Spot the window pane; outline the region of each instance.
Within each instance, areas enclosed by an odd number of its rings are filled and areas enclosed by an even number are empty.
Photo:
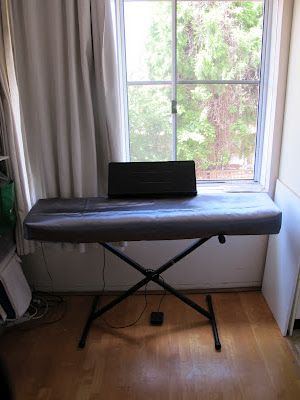
[[[171,20],[171,1],[125,1],[124,5],[127,71],[127,77],[128,81],[148,80],[171,80],[172,50],[171,44],[172,36],[171,29],[172,25]]]
[[[177,39],[178,79],[185,80],[255,80],[259,79],[261,54],[263,9],[263,0],[249,1],[179,1],[177,12]]]
[[[128,90],[129,115],[130,149],[131,161],[166,161],[172,159],[172,136],[171,113],[171,107],[170,103],[171,97],[171,85],[129,85]]]
[[[178,114],[177,133],[178,141],[177,150],[178,160],[185,160],[194,159],[196,163],[196,171],[197,179],[212,180],[253,179],[254,171],[258,93],[258,85],[237,84],[233,85],[226,84],[218,85],[214,84],[204,85],[187,85],[179,84],[178,89]]]

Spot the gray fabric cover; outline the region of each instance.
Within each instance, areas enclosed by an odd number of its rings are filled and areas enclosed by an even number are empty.
[[[124,200],[109,199],[101,197],[95,198],[85,198],[63,199],[59,198],[39,200],[31,210],[24,221],[25,238],[32,240],[58,242],[71,242],[76,243],[179,239],[198,238],[221,234],[228,235],[251,235],[274,234],[280,232],[281,222],[281,212],[266,193],[224,193],[220,194],[199,194],[195,197],[185,198],[136,199]]]

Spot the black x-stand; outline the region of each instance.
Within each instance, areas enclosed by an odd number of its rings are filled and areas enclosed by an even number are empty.
[[[85,346],[87,337],[93,321],[108,311],[149,282],[152,281],[156,283],[204,316],[210,321],[214,338],[215,348],[217,351],[221,351],[221,344],[219,339],[216,320],[213,308],[212,299],[210,295],[206,296],[208,311],[181,293],[165,282],[159,275],[164,272],[213,237],[212,236],[200,239],[173,258],[168,261],[156,270],[150,270],[145,268],[117,249],[106,243],[100,243],[103,247],[143,274],[146,277],[140,281],[111,302],[97,310],[97,307],[100,295],[95,296],[92,305],[89,317],[88,317],[79,342],[79,348],[84,348]],[[225,237],[221,233],[218,237],[220,243],[225,243]]]

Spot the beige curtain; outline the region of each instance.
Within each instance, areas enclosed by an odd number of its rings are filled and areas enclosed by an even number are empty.
[[[1,0],[0,5],[0,131],[3,147],[5,154],[10,156],[7,162],[9,176],[14,179],[16,190],[16,207],[18,215],[16,235],[17,248],[20,254],[25,254],[33,250],[33,244],[23,240],[23,236],[22,223],[27,213],[35,201],[34,191],[30,184],[30,179],[31,173],[28,161],[27,145],[22,135],[21,126],[21,114],[19,104],[19,95],[15,75],[15,68],[12,50],[12,46],[8,14],[8,0]]]
[[[36,199],[46,197],[96,196],[107,192],[107,169],[109,161],[122,161],[125,157],[125,142],[120,126],[119,84],[118,80],[116,52],[112,21],[111,0],[9,0],[10,29],[17,82],[20,98],[20,126],[25,145],[25,161],[28,165],[26,172],[30,200],[24,210],[25,214]]]
[[[93,196],[106,192],[107,170],[108,160],[122,160],[124,145],[119,125],[119,113],[117,74],[114,74],[116,61],[109,0],[11,0],[12,28],[17,77],[24,120],[24,128],[28,143],[28,149],[38,197],[68,196]]]

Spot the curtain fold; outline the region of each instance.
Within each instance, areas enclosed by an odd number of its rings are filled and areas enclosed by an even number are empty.
[[[108,166],[108,161],[123,161],[125,157],[125,140],[121,132],[118,75],[111,6],[111,0],[9,0],[10,31],[17,85],[20,98],[20,130],[23,141],[24,162],[28,167],[25,173],[27,185],[22,184],[16,191],[23,192],[26,185],[28,198],[21,220],[34,202],[39,198],[52,197],[73,197],[94,196],[106,194]],[[15,181],[19,179],[13,167]]]
[[[19,254],[26,254],[34,250],[34,244],[23,239],[23,234],[22,223],[26,215],[35,201],[34,191],[30,184],[31,169],[28,161],[27,144],[22,135],[21,128],[21,114],[19,100],[19,94],[17,84],[15,77],[15,66],[13,56],[12,47],[11,32],[9,24],[9,4],[7,0],[1,0],[0,5],[0,117],[1,137],[4,151],[6,155],[9,155],[9,160],[7,160],[9,177],[14,179],[16,191],[17,226],[16,233],[16,241]]]

